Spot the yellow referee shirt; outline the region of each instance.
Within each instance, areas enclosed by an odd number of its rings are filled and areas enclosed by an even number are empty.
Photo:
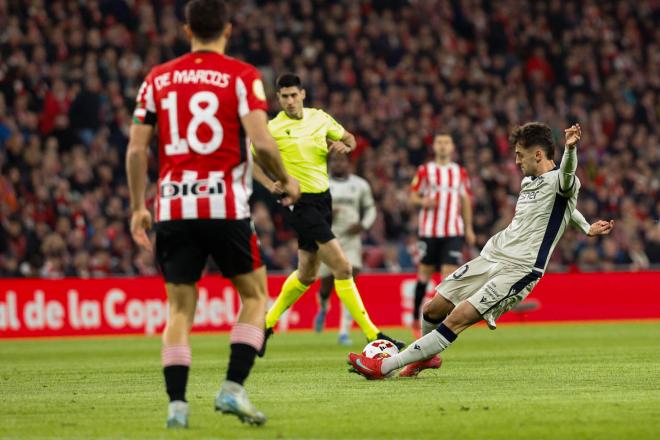
[[[286,171],[300,182],[302,193],[320,193],[328,190],[329,186],[327,167],[327,158],[328,150],[326,138],[337,141],[343,137],[345,129],[329,115],[322,110],[311,108],[303,108],[303,117],[299,119],[291,119],[283,110],[268,123],[269,131],[275,139],[281,154]]]

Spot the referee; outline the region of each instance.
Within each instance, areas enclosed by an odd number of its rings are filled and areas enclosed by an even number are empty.
[[[329,181],[327,169],[327,157],[329,153],[348,154],[356,148],[355,137],[322,110],[302,107],[306,95],[299,77],[291,72],[280,76],[276,81],[278,101],[283,110],[268,124],[269,130],[275,139],[282,156],[286,171],[300,182],[302,196],[292,208],[291,225],[298,235],[298,268],[287,278],[278,297],[266,316],[266,341],[273,332],[273,328],[283,313],[304,294],[316,279],[321,261],[328,266],[334,277],[334,285],[338,296],[369,341],[380,339],[390,340],[402,349],[404,344],[385,335],[371,322],[353,279],[353,269],[332,231],[332,201],[329,191]],[[254,178],[274,194],[282,194],[281,186],[268,177],[257,164],[254,169]],[[259,355],[264,356],[265,342]]]

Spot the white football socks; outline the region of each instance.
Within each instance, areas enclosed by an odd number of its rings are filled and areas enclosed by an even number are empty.
[[[411,363],[428,359],[446,349],[458,336],[443,324],[440,324],[436,331],[432,331],[409,345],[404,351],[395,356],[384,359],[381,366],[381,373],[387,374],[393,371]]]

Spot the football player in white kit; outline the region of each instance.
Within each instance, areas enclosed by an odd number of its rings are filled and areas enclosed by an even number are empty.
[[[447,348],[462,331],[483,319],[491,329],[495,329],[497,319],[525,298],[543,276],[550,256],[568,224],[580,223],[580,214],[575,211],[580,184],[575,172],[577,165],[576,147],[581,135],[580,125],[574,125],[565,130],[566,143],[560,168],[553,162],[554,146],[551,128],[544,123],[532,122],[516,128],[511,132],[510,143],[515,149],[516,164],[520,166],[524,175],[514,217],[509,225],[490,239],[478,257],[460,267],[436,288],[437,294],[424,308],[423,336],[398,355],[384,359],[370,359],[354,353],[349,354],[349,360],[356,372],[370,379],[381,379],[394,370],[404,367],[400,376],[415,376],[423,369],[440,367],[438,354]],[[601,235],[609,233],[613,226],[613,221],[600,221],[591,225],[588,235]]]
[[[338,239],[342,249],[353,268],[353,276],[356,278],[362,266],[362,251],[361,232],[369,229],[376,220],[376,209],[372,193],[369,184],[365,179],[350,173],[350,162],[346,155],[333,154],[329,157],[330,189],[333,205],[332,231]],[[333,277],[329,269],[325,264],[321,264],[319,274],[321,285],[319,292],[319,309],[314,321],[315,330],[320,333],[323,329],[328,308],[328,302],[333,286]],[[349,334],[352,323],[351,313],[341,304],[339,344],[344,345],[352,345]]]

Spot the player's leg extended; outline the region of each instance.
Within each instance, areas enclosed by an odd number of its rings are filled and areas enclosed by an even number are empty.
[[[420,322],[420,313],[423,300],[426,294],[427,285],[431,278],[435,269],[436,268],[432,265],[420,263],[418,267],[417,276],[417,281],[415,289],[413,319],[413,333],[418,339],[421,327]]]
[[[429,351],[429,343],[439,339],[438,334],[443,336],[443,341],[451,343],[459,332],[481,319],[481,315],[472,307],[467,307],[464,300],[470,297],[472,293],[478,291],[487,280],[488,272],[490,265],[485,261],[479,258],[471,261],[459,269],[457,265],[441,265],[442,280],[433,299],[424,306],[422,328],[424,336],[411,344],[411,348],[420,347],[415,353],[411,352],[401,360],[405,361],[404,366],[413,362],[427,359],[437,354],[447,346],[435,345],[440,350],[427,357],[418,357]],[[457,331],[457,322],[469,324]],[[476,312],[476,316],[469,314],[472,310]],[[414,361],[407,361],[414,358]]]
[[[518,268],[508,267],[502,264],[490,263],[480,259],[469,263],[456,271],[447,281],[449,287],[451,283],[458,285],[462,284],[458,279],[465,275],[464,283],[467,287],[482,285],[467,298],[460,292],[466,289],[440,286],[439,293],[454,302],[463,299],[451,312],[438,328],[413,343],[410,350],[406,350],[398,355],[383,361],[382,372],[386,374],[396,368],[427,358],[444,350],[456,339],[457,335],[470,326],[484,318],[490,327],[494,329],[496,319],[528,295],[540,278],[540,274],[535,272],[527,272]],[[474,267],[471,274],[469,266],[474,262]],[[486,273],[485,282],[484,276],[479,273]]]
[[[215,401],[216,410],[237,415],[242,421],[252,424],[260,425],[266,422],[266,416],[256,409],[249,400],[243,385],[251,370],[258,352],[262,347],[264,340],[264,315],[267,299],[266,268],[262,266],[254,271],[232,277],[231,279],[241,298],[242,307],[237,321],[232,330],[230,337],[230,347],[231,353],[225,381]]]
[[[366,336],[368,340],[373,340],[377,339],[379,330],[370,319],[354,282],[353,277],[351,264],[345,256],[341,248],[337,239],[333,239],[325,243],[319,245],[319,255],[321,259],[332,271],[335,279],[334,283],[336,292],[340,300],[347,308]]]
[[[384,375],[396,369],[401,368],[406,365],[428,359],[440,353],[452,344],[461,332],[482,319],[481,315],[468,301],[464,301],[455,308],[436,330],[429,333],[409,345],[407,349],[395,356],[384,359],[381,367],[381,371]]]
[[[320,262],[317,252],[310,252],[305,250],[299,249],[298,254],[299,260],[298,265],[298,269],[291,274],[286,280],[276,300],[266,315],[266,328],[269,329],[273,328],[283,313],[303,295],[308,289],[311,284],[315,281]]]
[[[359,372],[369,378],[380,379],[390,372],[398,368],[431,359],[449,346],[463,330],[481,319],[481,315],[473,305],[466,301],[483,287],[487,283],[494,264],[480,257],[478,257],[459,268],[438,286],[436,297],[425,306],[425,310],[430,318],[435,317],[439,318],[451,310],[448,316],[432,331],[410,344],[406,350],[391,358],[370,360],[352,352],[349,356],[349,360]],[[361,368],[364,364],[368,368]]]
[[[454,304],[441,295],[437,293],[435,297],[424,305],[422,313],[422,331],[423,335],[427,335],[437,329],[440,324],[449,314],[455,308]],[[437,354],[429,358],[406,365],[398,374],[402,377],[416,377],[422,371],[428,369],[437,369],[442,365],[442,360]]]
[[[324,326],[327,313],[328,309],[329,298],[331,294],[334,282],[334,277],[331,275],[321,278],[319,293],[319,309],[316,315],[314,322],[314,327],[316,332],[322,332]]]
[[[167,394],[170,400],[167,427],[188,427],[188,410],[185,395],[191,361],[191,351],[189,343],[189,335],[193,324],[198,295],[197,287],[193,284],[184,284],[166,283],[166,288],[169,305],[169,311],[167,323],[162,336],[162,350],[161,354]]]

